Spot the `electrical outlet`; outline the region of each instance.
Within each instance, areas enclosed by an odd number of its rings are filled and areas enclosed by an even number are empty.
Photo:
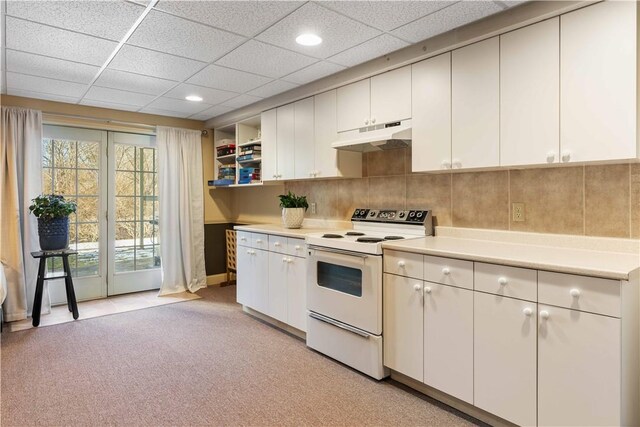
[[[315,214],[317,213],[316,204],[317,203],[313,202],[310,205],[311,210],[311,214]]]
[[[525,220],[525,204],[523,203],[512,203],[512,221],[517,222],[524,222]]]

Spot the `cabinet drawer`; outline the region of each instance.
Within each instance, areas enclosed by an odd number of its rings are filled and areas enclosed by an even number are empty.
[[[474,270],[474,290],[526,300],[534,302],[537,301],[537,271],[535,270],[491,264],[479,263],[475,263]]]
[[[607,315],[620,318],[621,308],[620,281],[590,277],[541,271],[538,274],[538,297],[540,303],[548,304],[583,311]]]
[[[238,231],[237,234],[237,245],[239,246],[250,247],[251,245],[251,235],[252,233],[244,231]]]
[[[419,279],[423,279],[424,275],[423,261],[424,257],[423,255],[389,250],[385,250],[383,258],[384,264],[384,272]]]
[[[265,250],[269,248],[269,239],[267,234],[263,234],[253,233],[251,235],[251,246],[254,248],[260,249],[264,249]]]
[[[473,289],[473,262],[425,255],[424,258],[424,280],[464,288]]]
[[[304,257],[306,258],[306,247],[304,239],[294,238],[287,238],[287,251],[286,253],[293,256]]]
[[[279,253],[287,253],[287,238],[282,236],[272,235],[268,236],[269,247],[269,251]]]

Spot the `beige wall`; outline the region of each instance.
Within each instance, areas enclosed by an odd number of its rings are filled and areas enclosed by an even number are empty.
[[[1,95],[0,100],[0,105],[7,106],[16,106],[40,110],[46,113],[80,117],[59,117],[66,124],[78,126],[104,126],[105,129],[126,130],[122,124],[108,124],[105,120],[151,125],[167,126],[203,130],[205,124],[200,121],[109,109],[28,98],[5,95]],[[212,130],[209,135],[202,137],[204,188],[204,197],[205,223],[227,222],[231,215],[231,199],[229,193],[215,193],[207,189],[207,181],[213,175],[214,155]],[[87,120],[83,118],[98,119],[95,121]]]
[[[281,213],[278,196],[284,192],[284,184],[281,183],[272,185],[266,185],[259,187],[236,188],[224,189],[217,189],[211,191],[229,192],[232,199],[232,207],[231,222],[240,223],[275,223],[279,222]]]
[[[437,225],[597,236],[640,238],[640,163],[471,172],[426,174],[411,173],[411,149],[401,149],[364,154],[363,178],[338,180],[300,181],[287,182],[284,189],[308,196],[309,202],[317,202],[317,214],[307,213],[307,217],[347,219],[356,207],[386,208],[428,208],[433,210]],[[514,202],[525,203],[525,222],[512,222],[510,205]]]

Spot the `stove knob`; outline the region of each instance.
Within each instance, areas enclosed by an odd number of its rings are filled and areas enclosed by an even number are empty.
[[[418,212],[417,214],[417,218],[421,218],[423,216],[423,212]]]
[[[373,217],[375,214],[375,212],[371,211],[373,212],[370,212],[369,216]]]
[[[413,211],[411,211],[409,215],[410,218],[413,218],[415,216],[415,212]]]
[[[404,218],[405,216],[405,212],[400,212],[399,214],[399,218]]]

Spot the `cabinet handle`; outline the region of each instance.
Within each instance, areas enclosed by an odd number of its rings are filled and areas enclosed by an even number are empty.
[[[458,169],[462,167],[461,161],[458,159],[453,159],[452,166],[454,168]]]
[[[541,310],[543,311],[540,311],[540,317],[545,320],[549,318],[550,316],[549,312],[545,310]]]
[[[562,162],[569,162],[571,158],[571,152],[569,151],[564,151],[562,154]]]
[[[499,284],[504,286],[505,285],[508,283],[507,278],[503,277],[500,277],[498,280],[498,282]]]
[[[372,118],[371,119],[371,123],[374,124],[376,123],[376,118],[374,117]]]
[[[445,275],[450,275],[450,273],[451,273],[449,268],[447,267],[446,267],[442,269],[442,273]]]
[[[295,250],[300,250],[303,248],[299,245],[295,245]]]
[[[256,242],[258,244],[262,244],[263,243],[262,239],[257,239]]]
[[[287,262],[287,258],[285,257],[283,257],[282,260],[283,263],[286,263]]]
[[[546,160],[547,158],[547,163],[552,163],[555,161],[555,157],[556,153],[554,151],[550,151],[547,153]]]
[[[451,169],[451,162],[444,160],[441,164],[443,169]]]
[[[426,294],[430,294],[432,290],[431,287],[425,286],[424,291]]]
[[[530,308],[528,307],[523,310],[523,314],[528,317],[529,317],[533,314],[533,310]]]
[[[398,261],[397,265],[399,266],[397,267],[404,268],[406,264],[405,265],[405,261]]]
[[[414,286],[414,290],[417,291],[421,291],[422,289],[422,285],[418,284],[415,284]]]
[[[242,241],[246,241],[247,240],[246,237],[240,237],[241,242]]]
[[[579,289],[575,289],[575,288],[570,290],[570,295],[575,298],[576,298],[580,297],[581,293]]]
[[[366,119],[364,119],[364,124],[367,125],[369,124],[369,119],[364,118]]]
[[[280,242],[275,242],[274,245],[276,247],[280,247],[281,246]]]
[[[273,177],[275,179],[277,179],[277,174],[273,174],[272,178]]]

